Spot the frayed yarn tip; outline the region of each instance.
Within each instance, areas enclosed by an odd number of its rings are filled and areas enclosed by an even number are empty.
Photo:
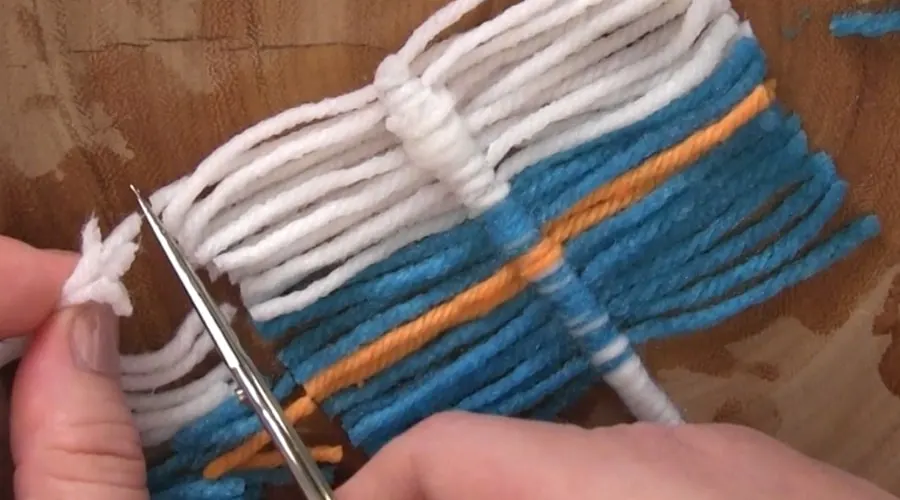
[[[59,306],[65,307],[88,302],[94,302],[109,305],[118,316],[130,316],[133,312],[133,307],[127,290],[122,281],[123,276],[127,272],[134,260],[139,246],[134,240],[140,226],[140,218],[129,218],[123,226],[129,226],[130,231],[124,231],[122,225],[104,241],[102,237],[97,218],[93,216],[84,227],[82,233],[81,258],[72,274],[64,285]]]

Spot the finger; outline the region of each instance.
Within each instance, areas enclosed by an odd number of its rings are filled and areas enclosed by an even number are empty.
[[[36,335],[18,370],[13,391],[12,408],[12,455],[16,467],[15,482],[16,498],[89,498],[97,500],[127,500],[147,498],[145,470],[140,441],[118,382],[119,357],[117,320],[108,308],[96,304],[65,309],[53,317]]]
[[[13,470],[9,446],[10,431],[9,426],[9,407],[7,383],[6,377],[0,372],[0,498],[13,498],[12,483],[12,470]]]
[[[63,285],[73,270],[77,262],[77,254],[52,250],[40,250],[8,237],[0,236],[0,285],[5,293],[0,293],[0,338],[29,333],[39,326],[56,308]]]
[[[569,490],[570,478],[590,473],[585,464],[596,463],[596,456],[582,456],[588,431],[576,427],[459,413],[434,416],[391,442],[358,473],[336,492],[338,500],[362,500],[372,498],[390,498],[394,500],[431,500],[509,498],[524,500],[566,497],[561,493]]]

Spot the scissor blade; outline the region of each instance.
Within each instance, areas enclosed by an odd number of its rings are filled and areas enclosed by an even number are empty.
[[[240,344],[239,339],[177,244],[167,233],[159,219],[137,189],[131,185],[141,211],[190,300],[241,391],[242,401],[251,406],[270,435],[275,445],[285,458],[285,463],[301,490],[309,500],[332,500],[334,495],[308,449],[288,422],[278,400],[264,382],[262,376]]]
[[[240,348],[237,337],[231,330],[228,321],[220,311],[209,293],[174,239],[170,237],[159,219],[152,210],[149,203],[143,198],[137,188],[130,186],[137,199],[138,204],[154,236],[188,296],[193,306],[221,354],[226,365],[231,368],[241,368],[250,359],[241,359]]]

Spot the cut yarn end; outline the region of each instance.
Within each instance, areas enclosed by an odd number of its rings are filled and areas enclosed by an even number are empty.
[[[63,286],[60,302],[60,308],[90,302],[109,305],[118,316],[123,317],[132,316],[133,306],[127,290],[122,280],[134,261],[138,250],[138,245],[134,240],[140,228],[140,218],[130,218],[104,240],[101,235],[98,218],[92,217],[84,227],[82,233],[81,256],[72,274]]]

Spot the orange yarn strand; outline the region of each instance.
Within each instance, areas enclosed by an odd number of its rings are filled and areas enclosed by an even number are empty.
[[[556,264],[562,261],[564,252],[560,243],[547,238],[545,238],[538,243],[534,248],[524,254],[514,261],[518,274],[530,282],[535,280],[546,274],[554,268]]]
[[[545,232],[547,239],[522,256],[500,268],[495,274],[421,316],[393,330],[317,374],[304,385],[306,396],[290,404],[284,412],[291,424],[311,414],[316,409],[316,403],[347,387],[361,383],[422,347],[447,330],[485,315],[523,290],[528,284],[523,278],[538,275],[560,260],[562,252],[560,244],[634,203],[676,172],[699,159],[702,155],[723,142],[770,105],[774,98],[774,82],[758,87],[730,112],[717,122],[695,133],[683,142],[650,158],[639,167],[620,176],[582,199],[565,214],[548,225]],[[249,463],[271,440],[266,432],[258,432],[238,447],[213,460],[204,470],[204,477],[214,479],[241,465]]]
[[[266,452],[256,455],[241,465],[240,469],[251,469],[274,468],[278,467],[284,463],[284,459],[280,452],[273,451],[271,452]],[[340,446],[317,446],[310,450],[313,458],[317,463],[338,464],[343,460],[343,448]]]

